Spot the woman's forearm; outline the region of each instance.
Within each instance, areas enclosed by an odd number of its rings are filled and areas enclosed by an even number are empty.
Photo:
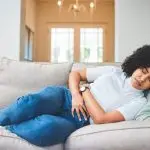
[[[69,89],[70,89],[72,94],[76,94],[79,93],[79,85],[81,78],[80,80],[80,75],[76,72],[71,72],[69,76]]]
[[[85,103],[85,105],[91,117],[94,122],[94,123],[98,122],[99,118],[104,116],[105,112],[104,110],[98,103],[94,98],[89,89],[86,90],[86,91],[82,93],[83,98]]]

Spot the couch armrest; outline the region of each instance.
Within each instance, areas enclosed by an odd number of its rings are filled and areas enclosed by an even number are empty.
[[[146,120],[144,121],[127,121],[116,123],[105,124],[97,125],[91,125],[81,128],[73,133],[71,135],[66,142],[65,146],[67,150],[86,149],[86,150],[90,149],[95,150],[99,149],[110,150],[142,150],[149,150],[150,148],[150,141],[149,143],[150,135],[150,120]]]

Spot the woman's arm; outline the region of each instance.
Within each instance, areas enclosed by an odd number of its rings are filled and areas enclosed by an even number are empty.
[[[84,103],[81,93],[79,91],[79,87],[80,81],[86,81],[86,77],[85,72],[86,69],[84,69],[80,71],[72,71],[69,76],[69,88],[71,92],[72,96],[72,114],[74,117],[74,112],[75,110],[78,116],[79,120],[81,120],[80,112],[82,113],[85,119],[87,119],[88,114],[89,115],[87,110],[84,104]],[[85,113],[86,111],[86,115]]]
[[[94,123],[98,124],[103,123],[115,122],[122,121],[125,119],[119,111],[115,111],[107,113],[105,113],[101,106],[100,106],[94,98],[91,93],[88,89],[84,92],[82,94],[83,98],[82,100],[82,98],[81,95],[79,91],[79,85],[80,81],[87,81],[86,68],[82,69],[84,70],[78,71],[72,71],[69,76],[69,87],[71,91],[73,99],[73,105],[72,112],[73,112],[75,108],[78,115],[79,119],[81,118],[80,115],[79,111],[83,112],[84,117],[85,117],[85,113],[84,115],[85,108],[83,104],[83,99],[85,103],[86,108],[92,119],[93,119]],[[82,110],[84,109],[84,111]]]
[[[100,124],[107,123],[116,122],[123,121],[125,120],[123,116],[119,111],[105,112],[104,110],[98,103],[94,98],[91,93],[89,89],[85,89],[87,90],[82,93],[82,94],[85,104],[86,107],[91,117],[95,124]]]
[[[78,94],[80,94],[79,89],[80,80],[81,81],[87,81],[86,76],[86,68],[83,69],[79,71],[72,71],[69,75],[69,89],[70,89],[72,94],[76,93],[75,94],[77,93]]]

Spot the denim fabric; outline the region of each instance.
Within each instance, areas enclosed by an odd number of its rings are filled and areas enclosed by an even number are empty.
[[[72,97],[70,91],[70,90],[63,86],[49,86],[44,88],[37,92],[28,94],[24,96],[20,97],[12,104],[5,108],[1,110],[0,111],[0,125],[7,127],[5,128],[21,137],[33,144],[40,146],[47,146],[60,143],[65,142],[66,139],[73,131],[89,124],[89,119],[86,121],[83,116],[81,113],[81,120],[80,122],[75,111],[74,116],[74,118],[71,113],[72,101]]]

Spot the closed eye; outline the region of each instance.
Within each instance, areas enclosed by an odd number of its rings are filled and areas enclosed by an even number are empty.
[[[145,69],[142,69],[142,71],[144,74],[149,73],[148,69],[147,68],[143,68]],[[149,83],[150,81],[150,77],[148,77]]]

